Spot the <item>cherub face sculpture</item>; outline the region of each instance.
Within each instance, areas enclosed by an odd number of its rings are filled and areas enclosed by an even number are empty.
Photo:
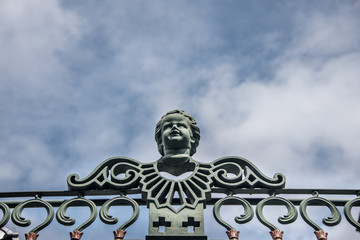
[[[189,155],[192,156],[196,151],[196,147],[198,146],[200,138],[200,130],[197,125],[195,119],[182,110],[173,110],[164,115],[157,124],[155,132],[155,139],[158,145],[158,149],[161,155],[165,156],[167,151],[168,150],[172,150],[189,149]]]
[[[161,126],[162,136],[162,145],[165,153],[168,150],[172,150],[174,151],[182,149],[191,149],[191,143],[194,142],[193,135],[191,130],[190,125],[183,115],[178,114],[170,114],[163,118]]]

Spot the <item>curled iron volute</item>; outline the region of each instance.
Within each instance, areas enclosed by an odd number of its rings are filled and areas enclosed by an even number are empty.
[[[21,215],[22,211],[27,207],[43,207],[46,209],[47,213],[46,219],[40,224],[28,232],[30,233],[32,232],[36,234],[41,230],[48,226],[52,221],[54,216],[54,210],[50,203],[47,202],[38,198],[34,198],[36,199],[32,199],[22,202],[15,207],[13,211],[11,216],[13,223],[17,225],[22,227],[26,227],[30,225],[31,224],[31,220],[23,218]]]
[[[90,215],[88,219],[83,223],[76,228],[75,227],[74,231],[78,231],[80,232],[89,226],[95,221],[97,214],[97,208],[94,202],[88,199],[81,197],[80,198],[76,198],[67,200],[63,203],[61,205],[58,209],[56,214],[56,218],[59,223],[68,226],[74,225],[75,223],[75,219],[71,218],[66,215],[66,210],[71,206],[75,205],[79,205],[88,206],[90,210]]]
[[[344,213],[347,220],[347,221],[359,230],[360,228],[360,223],[354,219],[354,218],[351,212],[352,208],[357,205],[360,205],[360,197],[356,197],[358,198],[349,201],[345,204],[344,209]]]
[[[246,200],[238,197],[232,196],[228,196],[222,199],[221,199],[214,204],[213,213],[214,217],[217,222],[228,230],[233,230],[237,229],[235,228],[228,223],[224,221],[224,220],[221,216],[220,212],[220,208],[224,205],[239,205],[239,202],[244,208],[244,213],[239,217],[235,217],[235,222],[241,224],[251,221],[254,215],[254,211],[250,203]]]
[[[330,201],[326,199],[316,196],[305,199],[300,203],[300,213],[305,222],[309,225],[316,231],[322,230],[322,228],[311,220],[307,213],[306,209],[308,205],[315,204],[319,204],[324,205],[329,208],[331,212],[331,216],[327,218],[323,218],[322,222],[326,225],[329,226],[334,226],[340,223],[341,219],[341,215],[339,211],[334,204]]]
[[[259,202],[256,208],[256,213],[258,220],[272,231],[278,229],[277,227],[266,220],[264,216],[263,211],[264,206],[269,205],[275,203],[280,203],[284,205],[287,208],[288,212],[287,214],[283,216],[278,218],[278,222],[282,224],[289,224],[293,222],[297,219],[298,213],[293,203],[288,200],[284,198],[273,196],[271,196]]]
[[[8,222],[10,218],[10,211],[9,207],[5,204],[6,203],[0,202],[0,209],[2,210],[3,214],[3,216],[1,220],[0,221],[0,228],[4,227]]]
[[[139,215],[139,206],[137,202],[132,199],[128,198],[124,196],[119,196],[121,197],[116,197],[112,199],[107,200],[101,208],[99,214],[101,221],[102,221],[107,224],[115,224],[118,222],[118,218],[113,218],[108,212],[110,208],[112,205],[121,203],[122,204],[126,204],[131,206],[133,210],[133,213],[130,219],[120,226],[117,230],[124,230],[131,225],[136,221]]]

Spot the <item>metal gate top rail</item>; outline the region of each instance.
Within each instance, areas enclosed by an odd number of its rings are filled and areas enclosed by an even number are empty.
[[[119,195],[121,192],[127,195],[138,194],[142,193],[140,189],[132,189],[125,191],[106,189],[108,190],[96,190],[74,191],[30,191],[8,192],[0,192],[0,198],[32,197],[34,197],[37,195],[44,197],[77,196],[81,194],[85,196],[96,196]],[[360,189],[318,189],[314,188],[310,189],[291,188],[279,189],[273,189],[261,188],[251,189],[245,188],[243,189],[231,189],[233,194],[268,194],[275,193],[276,195],[285,194],[297,194],[301,195],[308,194],[312,194],[315,192],[322,195],[352,195],[356,196],[360,195]],[[221,188],[213,188],[211,193],[222,193],[227,194],[229,191],[229,189]]]
[[[22,211],[26,208],[46,208],[47,214],[45,221],[24,235],[27,240],[36,240],[40,231],[49,225],[54,218],[62,225],[71,226],[76,222],[65,213],[69,207],[88,207],[91,215],[85,222],[70,232],[71,240],[80,240],[84,230],[92,224],[98,216],[104,224],[115,224],[119,220],[108,213],[111,206],[130,206],[133,210],[131,218],[114,230],[114,240],[124,239],[127,228],[137,220],[140,210],[140,205],[145,205],[149,210],[149,220],[147,240],[207,240],[204,228],[204,210],[207,205],[213,205],[213,215],[216,221],[227,230],[226,234],[230,240],[238,240],[239,234],[235,227],[224,221],[220,211],[222,205],[241,205],[244,210],[243,214],[235,218],[236,224],[244,224],[252,220],[255,215],[262,225],[270,229],[270,234],[273,240],[282,240],[284,232],[266,219],[263,210],[266,205],[276,205],[286,207],[288,213],[277,220],[281,224],[292,224],[300,216],[307,224],[315,230],[315,235],[318,240],[326,240],[328,234],[308,216],[308,206],[326,206],[331,212],[331,216],[323,219],[323,225],[336,226],[341,222],[342,215],[337,207],[343,207],[343,214],[348,222],[359,230],[360,224],[352,215],[352,209],[360,204],[360,189],[285,189],[285,175],[277,172],[271,177],[265,175],[249,160],[236,156],[223,157],[208,163],[198,162],[192,158],[200,141],[200,130],[194,118],[180,109],[169,112],[162,117],[156,126],[155,137],[161,157],[157,161],[145,163],[126,157],[113,157],[102,162],[87,176],[81,178],[76,174],[69,175],[67,179],[68,191],[39,191],[5,192],[0,193],[0,208],[3,214],[0,224],[1,229],[11,220],[14,224],[24,227],[30,226],[31,221],[22,217]],[[188,172],[188,176],[177,181],[166,175],[176,177]],[[338,199],[326,199],[323,195],[333,197]],[[285,198],[288,194],[298,198]],[[26,200],[17,198],[31,198]],[[100,199],[94,196],[105,197]],[[55,214],[54,208],[58,208]]]

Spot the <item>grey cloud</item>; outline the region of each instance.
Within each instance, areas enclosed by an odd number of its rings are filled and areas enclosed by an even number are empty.
[[[66,188],[65,179],[68,174],[75,172],[84,177],[104,158],[117,155],[129,156],[144,162],[154,161],[159,157],[154,140],[154,126],[160,117],[170,109],[181,108],[195,116],[201,128],[202,138],[195,158],[200,161],[210,161],[225,155],[241,155],[251,160],[269,176],[282,171],[288,178],[288,187],[316,187],[343,188],[357,187],[358,177],[355,171],[360,154],[358,144],[359,128],[359,61],[358,45],[360,37],[356,22],[359,4],[345,4],[342,8],[330,10],[317,4],[310,9],[307,4],[276,4],[269,6],[274,12],[257,5],[228,3],[218,4],[179,2],[136,2],[132,4],[123,1],[109,2],[98,5],[94,2],[44,1],[39,4],[34,2],[14,3],[2,1],[1,10],[0,43],[3,53],[0,58],[0,109],[2,113],[0,124],[0,141],[1,181],[10,182],[4,190],[55,189],[60,190]],[[298,220],[291,236],[303,239],[314,239],[311,229]],[[343,235],[350,239],[356,234],[349,225],[329,230],[333,237]],[[224,237],[221,227],[206,227],[215,239]],[[255,222],[244,230],[252,233],[252,227],[261,225]],[[300,229],[309,229],[307,236]],[[12,175],[3,168],[17,172]],[[259,237],[268,236],[265,230]],[[264,19],[258,17],[260,12],[264,15]],[[53,181],[45,182],[51,176]]]

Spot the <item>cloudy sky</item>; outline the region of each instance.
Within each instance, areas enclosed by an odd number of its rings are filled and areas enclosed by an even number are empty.
[[[143,162],[152,162],[159,158],[154,137],[155,124],[163,114],[172,109],[183,109],[195,117],[201,130],[201,141],[194,159],[208,163],[222,156],[237,155],[249,159],[269,176],[281,171],[287,178],[286,188],[359,188],[360,126],[360,2],[355,0],[335,1],[178,1],[71,1],[49,0],[23,1],[2,0],[0,7],[0,191],[51,190],[66,190],[66,176],[74,172],[84,177],[102,161],[111,156],[127,156]],[[279,226],[289,239],[315,239],[312,229],[300,218],[290,226]],[[239,226],[241,239],[271,239],[267,229],[255,221],[247,226]],[[356,239],[360,236],[343,218],[343,224],[333,228],[322,225],[329,234],[329,239]],[[216,225],[206,228],[210,238],[225,239],[224,228]],[[129,233],[147,219],[146,215],[140,223],[129,229]],[[134,233],[133,238],[142,238],[144,235]],[[71,231],[67,226],[57,232]],[[14,227],[23,235],[24,228]],[[109,238],[114,227],[109,226]],[[254,226],[260,229],[254,234]]]

